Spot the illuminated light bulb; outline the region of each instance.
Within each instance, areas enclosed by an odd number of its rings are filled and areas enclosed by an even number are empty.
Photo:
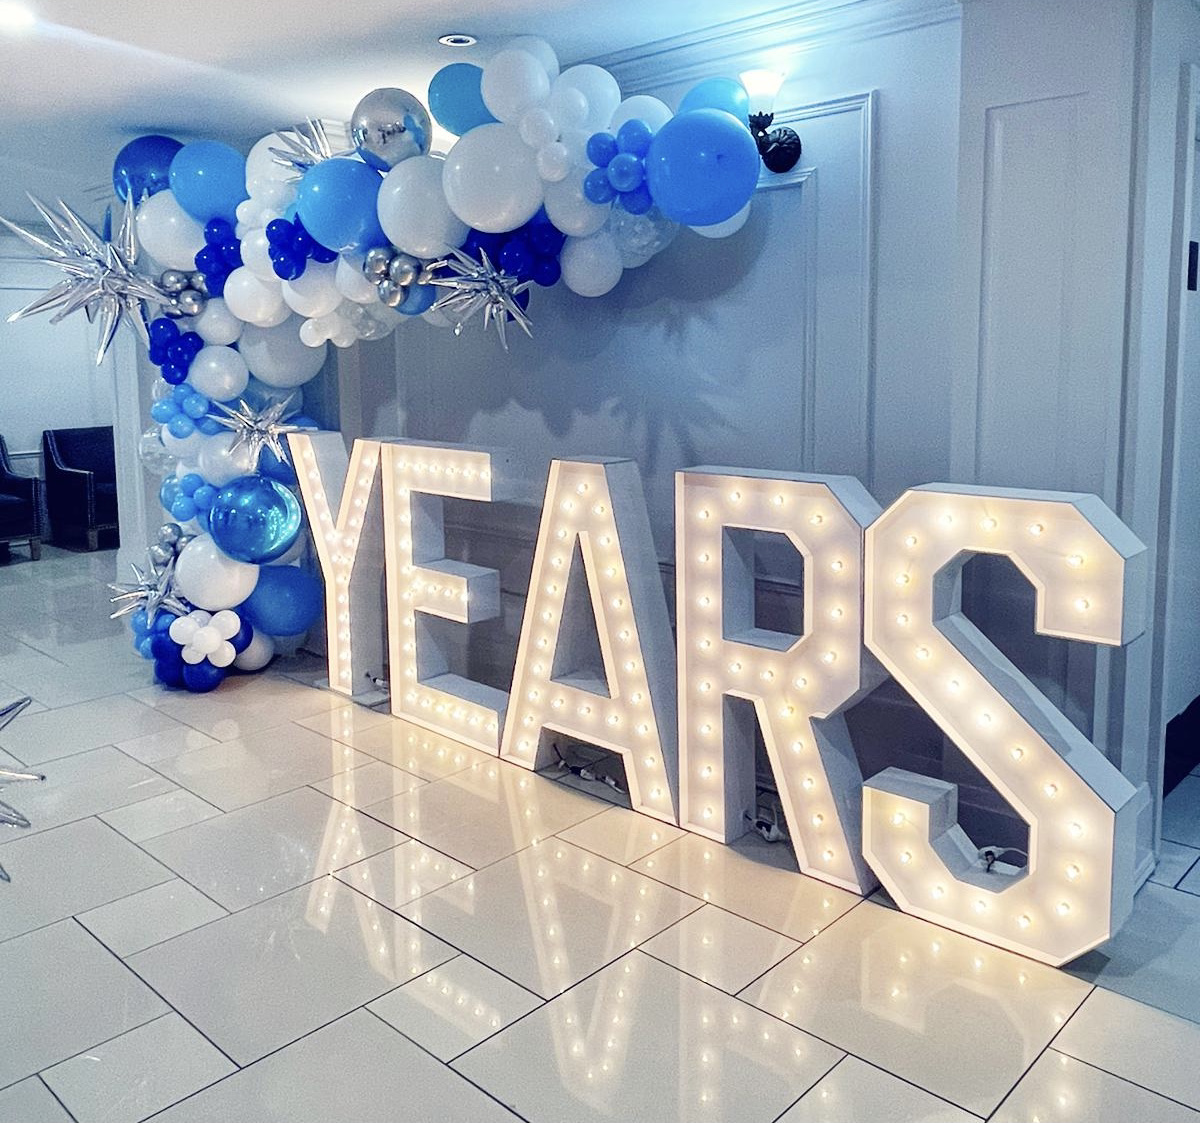
[[[944,886],[938,885],[933,887],[932,891],[932,895],[935,899],[939,899],[944,896],[946,891]]]
[[[775,676],[774,671],[770,669],[765,669],[760,673],[760,677],[765,681],[769,682],[773,680]]]
[[[780,708],[780,716],[784,718],[789,718],[794,716],[796,712],[795,706],[789,704]]]
[[[612,598],[611,604],[613,608],[620,609],[624,607],[625,603],[624,599],[619,596]]]
[[[948,688],[953,692],[957,692],[961,690],[961,682],[957,679],[951,679],[948,684]]]
[[[833,651],[827,651],[820,657],[825,664],[830,665],[836,661],[838,655]]]
[[[1025,753],[1024,749],[1018,746],[1014,746],[1010,751],[1010,755],[1014,761],[1019,761],[1024,757]]]
[[[905,546],[911,549],[917,546],[919,540],[916,535],[909,534],[903,540]]]
[[[973,907],[976,912],[981,914],[987,910],[987,903],[981,899],[975,901]]]
[[[614,713],[610,715],[607,719],[607,724],[614,727],[619,724],[620,720],[620,716]]]
[[[814,526],[819,526],[823,524],[824,520],[824,516],[819,513],[814,513],[809,518],[809,523]]]
[[[711,598],[707,595],[699,597],[697,603],[702,607],[708,607],[712,604]]]
[[[648,767],[652,768],[656,766],[657,762],[657,757],[649,756],[644,759],[644,764]]]
[[[710,518],[711,512],[706,508],[701,508],[697,513],[697,518],[703,521]]]
[[[894,826],[901,826],[907,823],[907,816],[902,812],[896,812],[892,817],[891,821]]]
[[[1058,793],[1058,788],[1056,784],[1052,783],[1047,783],[1043,788],[1044,794],[1049,798],[1054,798]]]
[[[804,748],[804,744],[802,740],[796,740],[791,743],[791,751],[795,754],[799,754],[803,752]]]
[[[637,665],[636,661],[632,660],[627,660],[624,665],[624,669],[628,672],[632,672],[636,669]]]
[[[910,622],[910,616],[906,613],[899,613],[896,618],[896,623],[901,626],[907,626]]]
[[[915,654],[918,659],[927,660],[931,657],[931,652],[929,648],[923,645],[917,647],[915,650]]]
[[[547,592],[552,595],[557,594],[558,590],[558,586],[554,583],[550,583],[546,587]]]
[[[590,715],[592,711],[592,707],[588,704],[580,705],[579,712],[580,714],[585,717]]]
[[[1017,919],[1018,926],[1022,929],[1028,929],[1032,923],[1030,916],[1026,914],[1021,914]]]
[[[844,610],[838,606],[830,610],[829,614],[832,619],[838,620],[843,618],[844,614]]]
[[[621,629],[618,633],[618,637],[624,642],[629,641],[632,633],[627,629]]]
[[[702,564],[708,564],[711,560],[711,555],[707,551],[703,551],[698,556],[698,561]]]
[[[840,573],[844,571],[845,567],[845,563],[841,560],[835,560],[830,563],[830,570],[835,573]]]
[[[987,712],[979,714],[978,722],[981,726],[986,727],[991,725],[993,721],[992,715]]]
[[[982,529],[989,532],[997,528],[997,520],[992,517],[985,517],[980,524]]]
[[[911,581],[910,575],[906,573],[900,573],[895,578],[895,583],[899,586],[907,586]]]
[[[713,731],[713,726],[709,723],[705,723],[700,726],[700,733],[706,736],[710,735]]]
[[[1079,568],[1083,566],[1084,562],[1083,556],[1078,554],[1072,554],[1066,558],[1066,564],[1073,568]]]
[[[536,701],[540,696],[540,691],[536,689],[531,689],[528,693],[528,697],[530,701]]]
[[[1085,597],[1079,597],[1074,600],[1073,605],[1077,612],[1084,612],[1088,610],[1090,606],[1090,602]]]
[[[736,503],[740,501],[742,497],[741,492],[737,490],[734,490],[729,493],[729,497],[731,501]]]
[[[655,787],[651,792],[651,798],[655,799],[659,799],[663,796],[663,791],[661,787]]]
[[[643,721],[635,728],[640,735],[645,735],[649,733],[650,729],[649,725]]]
[[[814,827],[820,827],[824,821],[823,815],[819,813],[814,813],[811,817],[811,822]]]
[[[702,817],[705,819],[711,819],[713,816],[713,809],[710,807],[705,807],[702,811]]]
[[[709,778],[713,775],[714,771],[713,767],[710,765],[706,765],[700,769],[700,776],[704,778]]]
[[[555,698],[551,702],[551,706],[556,709],[561,709],[565,703],[565,699],[560,696]]]
[[[1080,867],[1073,863],[1066,866],[1065,873],[1068,879],[1073,881],[1079,878],[1081,874]]]
[[[729,664],[728,668],[731,673],[740,673],[742,669],[742,664],[738,661],[735,660]]]
[[[1028,533],[1034,537],[1038,537],[1044,532],[1045,528],[1043,524],[1038,522],[1036,522],[1029,525],[1027,528]]]
[[[639,691],[635,691],[631,696],[631,702],[635,704],[639,704],[643,701],[644,695]]]
[[[794,686],[798,689],[804,690],[808,684],[807,678],[803,676],[798,676],[794,681]]]
[[[576,490],[577,494],[582,495],[586,494],[589,489],[589,484],[586,482],[582,482],[577,485]]]
[[[802,781],[802,786],[807,790],[812,790],[815,786],[815,781],[813,777],[807,777]]]
[[[701,651],[706,651],[710,649],[712,645],[711,641],[707,639],[703,639],[696,644]]]
[[[1071,908],[1068,902],[1062,901],[1056,905],[1055,910],[1059,916],[1065,916],[1069,914],[1071,910]]]
[[[605,547],[611,545],[612,541],[611,536],[607,535],[602,535],[599,539],[599,544]]]
[[[556,531],[556,538],[560,540],[566,539],[569,533],[563,528],[561,528]]]
[[[906,850],[900,853],[899,860],[902,864],[909,864],[912,860],[912,853]]]
[[[597,515],[604,515],[607,509],[604,504],[598,504],[593,507],[593,513]]]
[[[785,501],[785,497],[781,494],[777,494],[772,497],[771,503],[775,506],[782,506]]]
[[[1077,838],[1081,837],[1083,833],[1082,825],[1077,822],[1073,822],[1068,825],[1068,830],[1072,837]]]
[[[939,517],[938,523],[946,528],[953,525],[954,520],[953,515],[946,513]]]
[[[831,848],[827,848],[823,851],[822,856],[823,860],[830,863],[834,857],[834,852]]]
[[[553,621],[554,617],[554,613],[548,609],[542,612],[542,617],[543,621],[548,623]]]

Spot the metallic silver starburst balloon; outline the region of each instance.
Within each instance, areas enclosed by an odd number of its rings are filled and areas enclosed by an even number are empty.
[[[295,398],[294,394],[261,410],[255,410],[244,400],[239,400],[236,409],[215,401],[211,404],[215,412],[214,421],[235,433],[235,439],[231,447],[231,452],[237,452],[244,444],[249,446],[253,462],[257,464],[263,448],[267,448],[281,461],[286,460],[286,450],[282,438],[288,433],[301,431],[307,427],[287,423],[283,419],[289,412],[294,413],[293,402]]]
[[[434,302],[433,310],[446,313],[454,322],[455,335],[460,335],[466,323],[479,311],[483,311],[485,331],[494,322],[503,348],[509,350],[506,335],[507,322],[511,318],[532,339],[532,321],[515,298],[531,287],[533,281],[522,281],[497,269],[482,248],[478,261],[458,249],[453,249],[450,256],[426,267],[428,272],[441,268],[450,269],[452,276],[431,276],[430,283],[451,291]]]
[[[132,583],[109,583],[108,587],[115,595],[110,598],[110,603],[118,606],[110,615],[110,619],[116,619],[144,609],[146,613],[148,624],[152,625],[159,611],[165,611],[177,616],[185,616],[193,607],[176,594],[174,584],[175,555],[165,562],[157,562],[152,556],[148,556],[147,568],[143,569],[134,563],[129,564],[136,580]]]
[[[31,825],[29,819],[19,811],[6,802],[0,800],[0,824],[17,827],[27,828]],[[0,728],[1,730],[31,703],[31,698],[26,696],[0,707]],[[11,783],[21,781],[41,781],[45,779],[44,775],[36,773],[16,771],[0,767],[0,789]],[[9,882],[12,878],[0,864],[0,881]]]
[[[297,180],[311,167],[325,160],[356,155],[353,147],[335,149],[329,138],[325,124],[321,119],[309,118],[305,122],[293,125],[278,133],[285,147],[268,149],[276,163],[291,170],[292,174],[288,179]]]
[[[61,270],[67,276],[26,306],[8,316],[9,323],[39,313],[55,311],[50,323],[56,323],[82,308],[90,321],[100,325],[96,356],[97,366],[102,362],[122,321],[127,322],[147,344],[148,304],[169,306],[171,297],[151,278],[135,271],[139,253],[133,200],[127,198],[122,219],[113,241],[107,241],[60,199],[55,212],[30,194],[29,199],[51,231],[49,239],[1,217],[0,222],[42,255],[38,260]]]

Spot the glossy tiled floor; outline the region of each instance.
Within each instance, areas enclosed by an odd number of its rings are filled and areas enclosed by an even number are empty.
[[[69,555],[50,550],[42,562],[0,565],[0,700],[29,693],[36,703],[0,735],[0,761],[33,764],[49,778],[5,791],[33,820],[33,830],[0,833],[0,861],[14,880],[0,887],[0,1123],[52,1121],[423,1121],[853,1123],[975,1120],[1200,1123],[1200,834],[1200,776],[1188,781],[1167,807],[1163,859],[1124,933],[1062,972],[1048,968],[797,875],[787,849],[748,840],[726,849],[311,688],[305,663],[293,659],[204,698],[159,690],[105,611],[113,554]]]

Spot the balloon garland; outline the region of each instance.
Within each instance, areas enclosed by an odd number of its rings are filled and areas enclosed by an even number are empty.
[[[122,319],[137,329],[161,375],[138,453],[147,469],[163,477],[159,496],[169,516],[132,584],[113,584],[115,616],[129,616],[136,648],[163,683],[199,692],[215,689],[231,669],[254,671],[271,662],[277,638],[303,635],[322,611],[321,583],[303,565],[306,536],[284,433],[316,424],[302,415],[303,385],[320,372],[329,348],[380,338],[416,318],[460,332],[478,314],[507,350],[509,323],[532,336],[531,292],[561,284],[580,296],[600,297],[670,244],[684,224],[711,238],[732,234],[744,224],[760,167],[742,86],[729,78],[706,79],[688,92],[676,113],[645,94],[624,99],[614,76],[589,63],[562,70],[550,44],[525,35],[511,41],[482,67],[456,62],[436,72],[428,89],[428,108],[404,89],[378,88],[360,100],[345,131],[350,145],[339,147],[322,122],[312,120],[261,138],[245,157],[225,143],[145,135],[123,146],[114,163],[112,184],[126,211],[114,242],[104,239],[62,202],[57,212],[34,201],[53,237],[6,223],[65,278],[13,318],[51,310],[61,317],[81,308],[100,319],[99,363]],[[458,138],[444,158],[431,153],[433,119]],[[138,272],[139,254],[159,264],[155,275]]]

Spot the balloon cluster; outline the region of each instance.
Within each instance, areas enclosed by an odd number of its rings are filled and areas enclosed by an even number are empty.
[[[279,218],[271,220],[266,226],[265,231],[270,250],[270,257],[275,274],[283,281],[292,281],[304,274],[309,258],[321,264],[328,264],[338,261],[338,253],[315,242],[298,217],[294,219]]]
[[[543,209],[528,222],[516,230],[505,234],[491,234],[472,229],[461,248],[468,255],[477,258],[483,252],[506,273],[523,281],[530,280],[544,287],[554,286],[561,277],[559,258],[567,237],[553,225]]]
[[[240,243],[235,234],[234,228],[226,219],[218,217],[208,221],[204,228],[205,245],[197,252],[194,258],[196,269],[201,272],[208,296],[222,297],[226,280],[231,272],[242,265]]]
[[[169,269],[160,273],[159,284],[171,298],[170,303],[164,307],[165,314],[173,318],[199,315],[204,311],[209,293],[207,279],[203,273],[197,270],[189,272],[179,270]]]
[[[214,435],[220,431],[220,425],[208,416],[211,406],[210,399],[185,383],[170,387],[170,391],[152,403],[150,414],[153,420],[165,426],[171,435],[178,439],[186,439],[198,429],[205,435]]]
[[[362,267],[363,276],[374,286],[383,305],[405,315],[419,315],[428,310],[436,300],[436,291],[430,283],[430,274],[421,261],[402,251],[395,251],[390,247],[374,247],[365,254]]]
[[[615,136],[608,132],[594,133],[587,143],[587,157],[596,167],[584,179],[584,193],[591,202],[601,204],[619,200],[621,207],[630,214],[641,215],[649,211],[654,202],[646,185],[644,157],[648,154],[653,133],[647,123],[635,118],[623,123]]]
[[[197,331],[181,331],[174,319],[158,318],[149,325],[149,341],[148,357],[153,364],[160,367],[163,380],[172,385],[181,385],[187,377],[190,366],[204,346],[204,340]]]

